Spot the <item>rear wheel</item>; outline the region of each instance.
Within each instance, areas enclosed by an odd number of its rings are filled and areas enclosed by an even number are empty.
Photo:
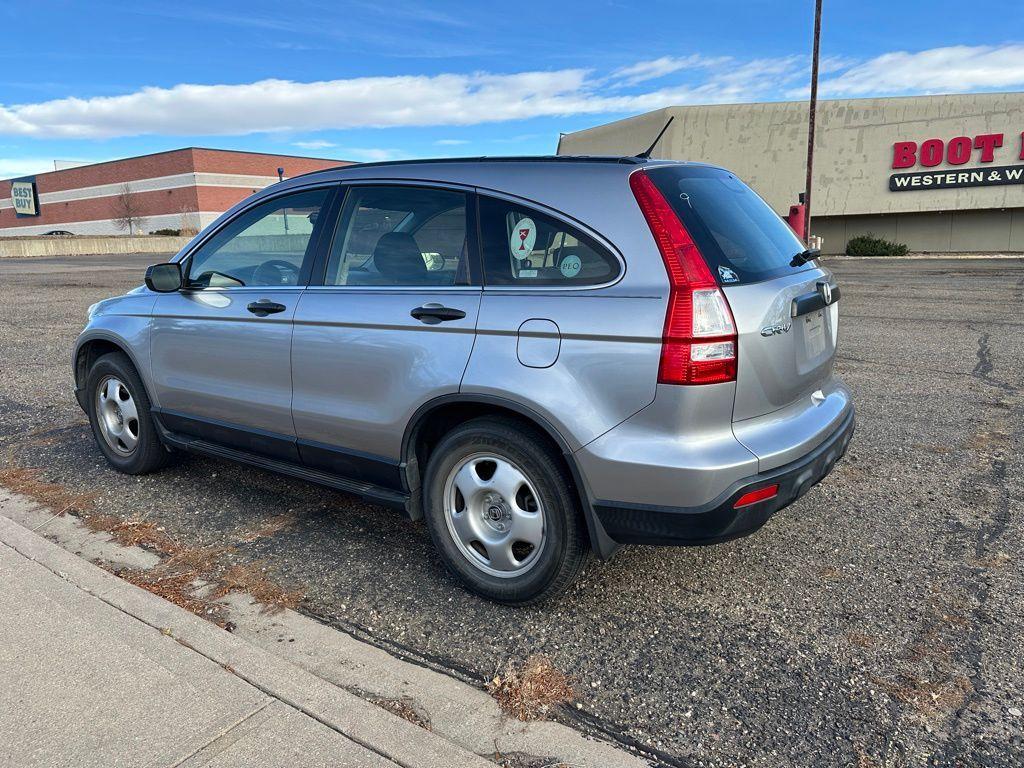
[[[109,463],[117,470],[129,474],[145,474],[161,468],[169,462],[170,455],[161,442],[151,415],[150,402],[136,370],[127,356],[119,352],[111,352],[97,359],[89,371],[86,390],[88,395],[89,417],[96,442]]]
[[[587,558],[587,539],[568,476],[560,458],[538,432],[511,420],[484,417],[463,424],[446,435],[434,450],[427,467],[424,491],[427,523],[433,540],[448,569],[469,589],[496,601],[518,604],[539,601],[563,590],[573,581]]]

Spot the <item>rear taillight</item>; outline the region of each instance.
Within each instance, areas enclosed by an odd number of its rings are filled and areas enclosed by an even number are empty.
[[[735,381],[737,366],[737,338],[735,324],[726,298],[719,288],[696,244],[665,198],[645,173],[637,172],[630,176],[630,186],[655,238],[669,277],[670,295],[663,332],[658,383],[691,385]]]

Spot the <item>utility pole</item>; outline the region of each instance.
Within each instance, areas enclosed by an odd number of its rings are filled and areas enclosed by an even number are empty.
[[[809,111],[809,126],[806,171],[805,197],[804,238],[805,242],[809,241],[810,233],[812,192],[812,177],[817,99],[817,92],[819,61],[819,51],[822,5],[822,0],[816,0],[813,40],[812,69]]]

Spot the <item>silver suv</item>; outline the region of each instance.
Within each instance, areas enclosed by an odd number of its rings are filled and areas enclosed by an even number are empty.
[[[544,157],[365,164],[296,177],[263,190],[222,215],[169,263],[149,267],[144,287],[94,305],[73,354],[77,398],[89,416],[99,448],[117,470],[134,474],[154,471],[180,450],[233,459],[387,503],[426,523],[444,563],[468,588],[497,601],[525,604],[569,586],[591,551],[606,559],[622,544],[708,544],[750,533],[828,474],[851,440],[854,419],[850,393],[833,373],[840,289],[778,216],[732,173],[709,165],[628,158]]]

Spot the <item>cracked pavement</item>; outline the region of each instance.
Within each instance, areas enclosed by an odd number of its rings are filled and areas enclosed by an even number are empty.
[[[120,476],[105,466],[72,395],[69,351],[90,303],[137,285],[151,257],[0,260],[0,278],[9,299],[0,308],[0,462],[39,468],[46,481],[97,494],[96,506],[109,514],[154,520],[178,538],[199,545],[231,545],[240,560],[266,560],[282,585],[306,590],[302,612],[411,659],[480,683],[508,660],[544,652],[576,681],[581,709],[560,714],[567,723],[645,748],[665,764],[685,766],[1016,766],[1024,763],[1024,667],[1019,661],[1024,591],[1024,461],[1024,260],[828,261],[842,287],[838,370],[854,393],[859,425],[849,454],[829,478],[751,537],[713,547],[686,549],[626,548],[611,563],[592,563],[565,597],[537,608],[519,609],[493,605],[461,591],[444,573],[423,526],[350,496],[220,461],[194,457],[161,474],[139,478]],[[273,534],[253,537],[251,532],[269,524]]]

